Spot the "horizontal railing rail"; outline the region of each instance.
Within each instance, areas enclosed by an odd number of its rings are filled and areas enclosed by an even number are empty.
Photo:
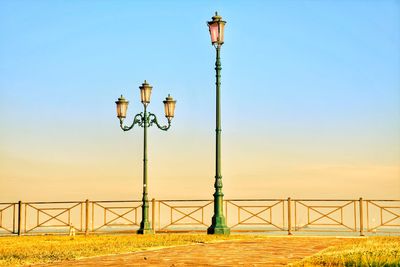
[[[225,199],[223,203],[224,213],[228,227],[234,232],[272,232],[292,234],[302,234],[310,232],[346,234],[358,234],[362,236],[366,234],[400,235],[400,200],[392,199],[318,199],[306,198],[300,199],[284,198],[265,198],[255,199],[247,198],[245,199]],[[0,203],[0,235],[28,235],[52,233],[57,234],[83,234],[136,232],[140,227],[142,202],[138,200],[79,200],[77,201],[58,201],[4,202]],[[211,223],[213,212],[213,199],[152,199],[149,203],[152,228],[157,232],[205,232]]]

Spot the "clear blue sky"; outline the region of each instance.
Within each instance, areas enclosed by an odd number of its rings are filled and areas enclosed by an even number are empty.
[[[217,9],[227,22],[224,45],[222,49],[223,173],[228,193],[239,194],[241,176],[254,185],[248,190],[256,190],[263,184],[274,192],[269,179],[288,180],[301,176],[310,184],[318,177],[330,177],[330,185],[337,178],[352,179],[372,184],[379,177],[386,177],[388,188],[396,188],[400,183],[400,1],[130,1],[3,1],[0,6],[0,159],[3,171],[0,175],[0,190],[19,184],[63,182],[62,168],[51,168],[62,161],[63,166],[83,173],[72,179],[96,179],[96,171],[75,167],[74,159],[95,170],[100,164],[115,176],[104,177],[104,186],[108,188],[107,177],[119,176],[120,167],[134,161],[137,165],[126,168],[120,182],[131,179],[140,180],[141,134],[137,133],[122,133],[118,127],[114,101],[122,93],[130,100],[129,117],[141,110],[138,87],[145,78],[153,85],[151,111],[163,116],[162,100],[169,93],[178,100],[175,118],[170,132],[162,133],[152,129],[152,163],[166,160],[161,155],[169,154],[171,168],[189,166],[186,172],[182,171],[174,177],[176,183],[183,183],[197,165],[208,170],[200,175],[211,177],[201,184],[212,185],[215,102],[214,79],[215,52],[210,42],[206,23]],[[376,172],[369,181],[364,181],[366,166],[372,166]],[[163,167],[153,165],[154,173],[163,178]],[[20,198],[21,192],[8,190],[8,198]],[[339,169],[353,168],[354,175],[349,178]],[[293,188],[283,194],[303,194]],[[400,196],[400,189],[393,189],[390,196]],[[300,173],[297,163],[308,167]],[[128,173],[135,168],[140,168],[134,176]],[[29,168],[29,174],[22,172],[18,168]],[[319,173],[308,172],[319,168]]]

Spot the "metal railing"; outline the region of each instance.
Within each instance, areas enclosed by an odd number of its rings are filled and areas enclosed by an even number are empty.
[[[346,231],[357,232],[357,202],[360,200],[321,200],[301,199],[299,200],[294,200],[295,226],[295,231],[317,231],[321,228],[323,228],[327,231],[333,231],[330,229],[325,229],[331,227],[335,227],[335,231]],[[306,211],[307,215],[304,222],[299,222],[298,218],[298,214],[302,207]]]
[[[314,232],[326,233],[331,232],[337,233],[370,234],[400,234],[400,200],[344,199],[288,199],[224,199],[224,212],[228,227],[234,232],[279,232],[288,234]],[[134,232],[138,229],[141,219],[141,201],[130,200],[122,201],[85,201],[45,202],[28,202],[0,203],[0,235],[23,235],[48,233],[63,234],[69,233],[72,229],[81,234]],[[210,224],[213,211],[213,201],[208,199],[198,200],[160,200],[152,199],[150,207],[152,228],[157,232],[204,232]]]

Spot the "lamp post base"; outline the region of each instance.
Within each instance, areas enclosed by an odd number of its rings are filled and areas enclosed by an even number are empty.
[[[230,235],[230,228],[227,227],[225,222],[225,218],[223,217],[213,217],[212,220],[212,224],[207,230],[207,234],[227,235]]]
[[[150,222],[147,221],[143,222],[143,220],[140,224],[140,228],[137,230],[137,234],[144,234],[142,235],[149,234],[153,234],[155,233],[153,229],[151,227]]]
[[[149,234],[153,234],[155,233],[153,229],[138,229],[137,232],[137,234],[145,235]]]
[[[207,234],[212,235],[214,234],[219,235],[230,235],[230,230],[229,228],[225,226],[226,227],[218,227],[210,226],[207,230]]]

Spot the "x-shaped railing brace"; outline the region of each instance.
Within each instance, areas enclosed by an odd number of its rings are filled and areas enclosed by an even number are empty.
[[[16,204],[11,204],[5,207],[0,210],[0,229],[2,229],[10,233],[13,233],[13,231],[9,229],[4,227],[2,224],[2,215],[3,211],[7,210],[9,208],[14,206]]]
[[[172,221],[172,216],[171,219],[171,223],[161,228],[163,230],[170,226],[171,226],[184,219],[185,218],[189,218],[197,222],[199,223],[197,224],[208,226],[201,221],[191,216],[193,214],[198,211],[203,209],[214,202],[211,201],[205,205],[201,206],[194,210],[188,213],[186,213],[173,206],[169,205],[166,203],[162,201],[159,202],[161,203],[168,207],[172,210],[174,210],[182,214],[183,216],[174,221]],[[180,207],[183,208],[185,207]],[[190,208],[189,206],[188,208]],[[191,208],[193,208],[192,206]]]
[[[136,207],[106,207],[101,205],[97,203],[93,203],[96,205],[104,209],[105,212],[110,211],[108,212],[112,213],[118,217],[108,221],[106,220],[104,224],[97,228],[93,230],[93,232],[98,230],[106,226],[115,226],[115,224],[110,224],[113,222],[119,219],[123,219],[132,224],[128,224],[130,225],[135,225],[140,226],[135,222],[134,222],[124,216],[126,215],[140,207],[142,206],[140,205]],[[124,213],[120,214],[112,210],[113,209],[130,209]]]
[[[321,216],[302,226],[297,226],[296,229],[298,230],[310,225],[312,225],[316,222],[324,218],[326,218],[332,221],[338,223],[336,224],[331,224],[334,225],[340,225],[345,227],[353,231],[357,230],[355,229],[350,227],[338,221],[330,216],[328,216],[332,214],[337,211],[338,211],[351,204],[355,202],[353,201],[351,201],[341,206],[329,207],[331,208],[335,208],[335,209],[327,213],[324,213],[318,210],[312,206],[309,206],[305,204],[300,201],[296,201],[296,203],[298,203],[302,205],[308,209],[313,211],[321,215]]]
[[[234,206],[235,206],[239,209],[239,213],[241,209],[242,210],[250,214],[251,216],[245,219],[240,221],[236,224],[232,226],[229,227],[232,228],[242,224],[243,225],[244,223],[252,218],[257,218],[265,222],[266,223],[260,223],[263,225],[271,225],[277,228],[277,229],[284,230],[284,229],[273,223],[272,224],[272,219],[270,216],[270,221],[261,217],[260,218],[260,214],[271,209],[279,204],[283,203],[283,201],[279,201],[274,204],[270,206],[261,206],[266,208],[256,213],[253,212],[245,208],[253,207],[251,206],[240,206],[236,204],[231,201],[227,201],[227,203],[229,203]],[[257,223],[250,223],[248,224],[254,225]]]
[[[376,226],[376,227],[368,229],[368,231],[372,231],[380,227],[385,226],[400,226],[398,225],[388,224],[391,222],[399,218],[400,218],[400,214],[398,214],[388,209],[395,208],[400,208],[400,207],[395,207],[381,206],[371,201],[369,201],[367,202],[377,207],[382,211],[383,210],[393,215],[395,217],[391,219],[386,221],[387,222],[382,222],[381,224]]]
[[[55,215],[52,215],[44,211],[43,210],[43,209],[38,208],[30,204],[26,203],[25,210],[28,206],[38,211],[38,217],[40,213],[42,213],[50,217],[50,218],[41,223],[37,224],[37,225],[30,229],[25,231],[27,233],[33,230],[42,226],[53,219],[58,221],[63,224],[60,226],[70,226],[68,222],[62,221],[64,220],[59,219],[59,215],[60,216],[74,208],[83,203],[78,203],[68,208],[56,208],[52,209],[55,210],[62,209],[63,211]],[[47,210],[51,210],[51,207],[50,209]]]

